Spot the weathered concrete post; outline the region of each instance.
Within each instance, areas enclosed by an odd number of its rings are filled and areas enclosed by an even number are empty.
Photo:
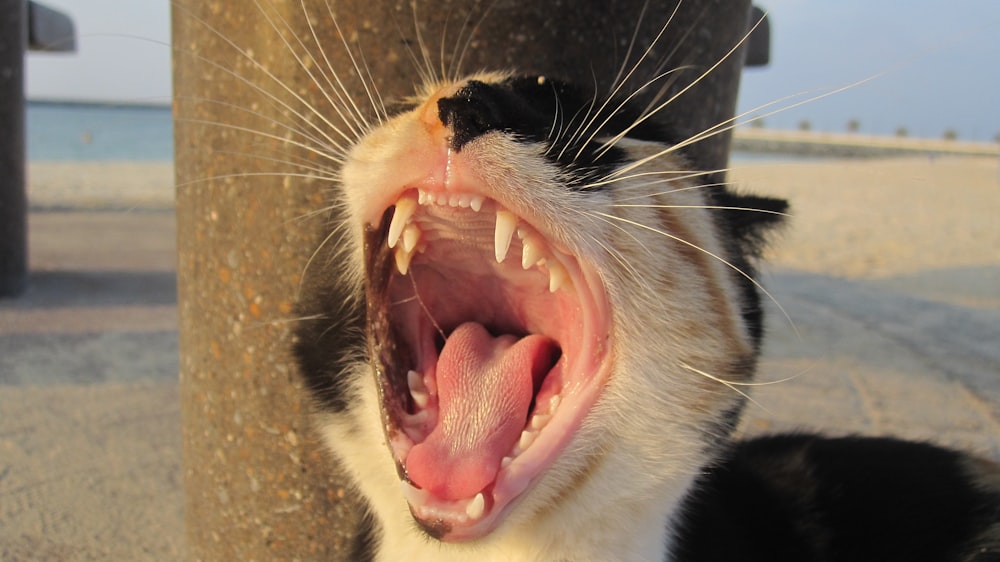
[[[342,480],[318,446],[307,419],[308,404],[288,356],[298,280],[312,252],[326,234],[309,213],[325,207],[329,181],[290,175],[329,165],[322,157],[293,146],[307,123],[321,123],[306,104],[337,120],[316,84],[303,69],[326,65],[312,39],[311,23],[333,67],[352,87],[359,105],[367,98],[356,81],[325,2],[316,1],[306,15],[298,2],[250,3],[224,0],[175,6],[173,13],[175,59],[178,262],[186,508],[190,557],[205,560],[342,560],[344,537],[351,537],[355,508]],[[516,68],[591,84],[596,76],[601,90],[607,91],[636,28],[644,0],[566,2],[540,1],[495,3],[469,41],[463,69]],[[418,7],[416,19],[408,2],[381,0],[344,0],[329,3],[355,53],[360,51],[384,100],[411,94],[418,75],[408,49],[417,49],[414,18],[432,53],[451,52],[468,13],[475,23],[494,2],[467,0]],[[641,76],[648,77],[666,53],[673,53],[669,66],[692,65],[671,87],[677,91],[714,64],[745,34],[749,7],[746,0],[686,0]],[[737,55],[676,101],[669,113],[683,131],[698,132],[733,115],[741,59]],[[695,147],[693,160],[706,169],[724,167],[729,137],[722,135]],[[655,36],[674,8],[652,3],[640,24],[636,54]],[[310,50],[308,60],[292,57],[288,45],[301,54]]]
[[[25,0],[0,0],[0,297],[16,295],[22,291],[26,283],[27,267],[27,234],[25,180],[25,144],[24,137],[25,125],[24,102],[24,54],[26,45],[27,9]]]
[[[0,298],[15,296],[25,289],[27,282],[28,261],[26,174],[24,59],[26,49],[60,52],[75,51],[75,34],[72,20],[65,15],[37,3],[24,0],[0,0]]]

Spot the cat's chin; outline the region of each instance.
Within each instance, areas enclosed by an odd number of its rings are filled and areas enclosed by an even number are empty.
[[[406,501],[415,520],[430,536],[450,542],[479,539],[499,527],[527,490],[543,478],[575,436],[608,380],[613,346],[608,297],[599,274],[586,261],[571,254],[501,202],[474,191],[450,192],[443,187],[404,190],[366,237],[369,344],[380,392],[384,427]]]

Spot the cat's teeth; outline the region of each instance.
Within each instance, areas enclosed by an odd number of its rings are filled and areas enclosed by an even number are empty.
[[[419,243],[422,233],[418,226],[415,224],[410,224],[405,227],[402,234],[403,244],[403,249],[407,252],[412,253]]]
[[[470,199],[470,207],[473,211],[478,212],[480,211],[485,201],[485,198],[481,196],[472,196]]]
[[[398,200],[395,206],[395,210],[390,225],[388,235],[388,246],[393,249],[398,242],[400,237],[413,215],[418,205],[418,199],[411,196],[405,196]]]
[[[422,505],[429,499],[430,495],[426,490],[419,489],[415,487],[407,481],[401,481],[401,489],[404,496],[411,505]]]
[[[555,394],[550,398],[548,410],[550,414],[554,413],[556,409],[557,409],[561,402],[561,397],[557,394]]]
[[[397,248],[394,254],[396,266],[400,274],[405,276],[407,274],[409,266],[413,256],[413,252],[406,251],[404,248]]]
[[[479,519],[485,513],[485,500],[482,492],[479,492],[468,504],[465,509],[466,514],[470,519],[475,520]]]
[[[545,427],[552,416],[543,414],[536,414],[532,416],[530,423],[530,428],[537,431]]]
[[[543,248],[539,242],[533,237],[524,237],[522,246],[523,250],[521,264],[523,269],[527,270],[536,265],[544,258]]]
[[[410,392],[416,406],[421,409],[426,409],[429,403],[429,394],[422,392]]]
[[[514,456],[520,455],[524,451],[532,444],[538,435],[538,431],[523,430],[514,452]]]
[[[566,284],[569,278],[569,275],[566,269],[556,260],[551,260],[547,262],[546,266],[549,272],[549,289],[551,293],[554,293]]]
[[[495,256],[498,263],[502,263],[506,257],[515,231],[517,226],[517,217],[512,212],[508,211],[498,210],[496,216],[495,245]]]
[[[420,373],[414,370],[409,370],[407,373],[407,382],[409,387],[411,391],[417,390],[418,391],[426,391],[426,387],[424,383],[423,378]]]
[[[423,378],[419,373],[413,370],[409,370],[407,374],[407,380],[410,392],[416,406],[421,409],[425,409],[428,405],[430,400],[430,394],[424,383]]]

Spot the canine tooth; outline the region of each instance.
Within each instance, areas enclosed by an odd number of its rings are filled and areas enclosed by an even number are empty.
[[[478,212],[480,211],[483,205],[485,198],[481,196],[473,196],[470,200],[470,207],[473,211]]]
[[[403,230],[403,249],[407,252],[412,253],[413,249],[416,247],[420,240],[422,232],[416,224],[410,224]]]
[[[522,268],[526,270],[537,264],[544,256],[542,249],[534,237],[528,237],[523,240],[523,244],[522,263],[521,261]]]
[[[466,514],[471,519],[476,520],[480,518],[485,511],[485,500],[481,491],[472,499],[466,507]]]
[[[413,256],[413,252],[409,252],[402,248],[397,248],[394,255],[397,268],[400,274],[405,276],[407,274],[409,266]]]
[[[398,242],[400,236],[412,217],[418,205],[418,201],[411,196],[406,196],[397,201],[392,219],[390,225],[388,235],[388,244],[390,248],[394,248]]]
[[[569,276],[567,270],[557,261],[553,260],[546,265],[549,271],[549,289],[551,293],[557,292],[568,280]]]
[[[497,211],[496,219],[495,242],[495,256],[498,263],[502,263],[507,255],[513,235],[516,229],[517,223],[517,217],[509,211]]]

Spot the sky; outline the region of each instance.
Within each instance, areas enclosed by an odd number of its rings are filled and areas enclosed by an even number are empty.
[[[779,109],[875,76],[872,80],[829,96],[764,118],[766,127],[795,128],[805,119],[814,130],[844,131],[851,120],[859,122],[861,133],[890,134],[904,126],[911,136],[940,137],[951,128],[960,139],[990,141],[1000,133],[1000,1],[994,0],[782,0],[756,0],[756,4],[768,11],[772,34],[770,66],[745,70],[738,111],[743,112],[791,95],[797,96],[772,106]],[[89,100],[168,104],[170,97],[169,1],[165,0],[42,0],[47,5],[72,15],[78,33],[78,52],[72,55],[37,53],[28,54],[26,92],[29,99]]]

